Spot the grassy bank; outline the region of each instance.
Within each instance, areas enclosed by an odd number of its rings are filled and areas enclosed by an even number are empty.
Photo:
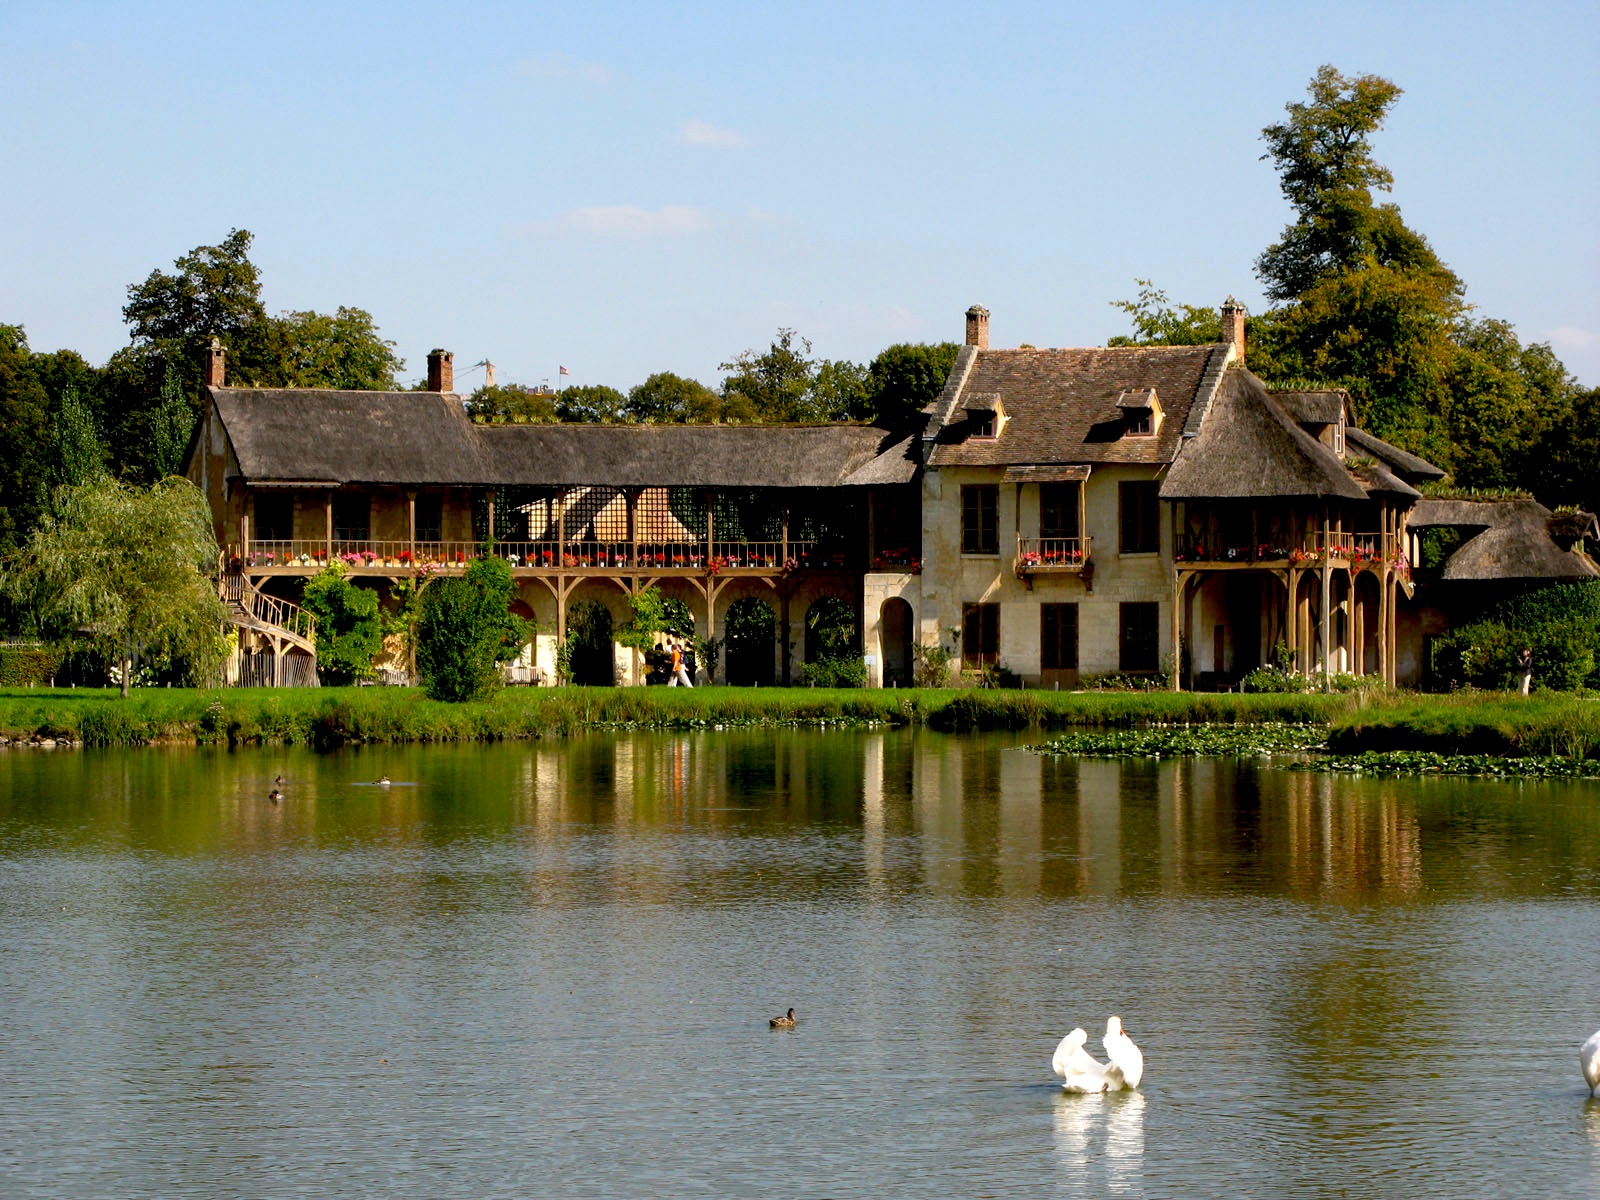
[[[1450,696],[1361,693],[1341,695],[923,690],[573,688],[505,690],[484,703],[435,703],[413,688],[311,689],[137,690],[125,701],[113,690],[0,690],[0,733],[12,739],[65,738],[91,745],[132,745],[159,742],[336,746],[340,744],[486,740],[564,736],[592,728],[692,729],[832,723],[924,726],[950,732],[997,730],[1120,730],[1152,725],[1311,725],[1326,729],[1331,749],[1344,754],[1397,750],[1600,758],[1600,700],[1555,695],[1526,697],[1484,693]]]

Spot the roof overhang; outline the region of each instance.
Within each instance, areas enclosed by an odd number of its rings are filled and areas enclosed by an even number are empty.
[[[1028,464],[1007,466],[1003,474],[1003,482],[1010,483],[1082,482],[1090,476],[1091,464]]]

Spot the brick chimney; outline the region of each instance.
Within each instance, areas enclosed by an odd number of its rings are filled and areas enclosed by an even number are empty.
[[[213,335],[205,355],[202,366],[202,381],[205,387],[222,388],[225,384],[225,352],[218,338]]]
[[[1243,363],[1245,359],[1245,309],[1236,299],[1231,296],[1225,300],[1220,309],[1222,328],[1222,340],[1234,347],[1236,361]]]
[[[428,391],[448,394],[454,392],[453,373],[453,356],[451,352],[440,349],[435,349],[428,354]]]
[[[989,346],[989,310],[979,305],[974,305],[966,311],[966,331],[965,344],[976,347],[981,350],[987,350]]]

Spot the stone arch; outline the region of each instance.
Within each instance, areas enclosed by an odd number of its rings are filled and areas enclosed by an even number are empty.
[[[724,664],[723,676],[728,684],[742,686],[773,686],[777,617],[770,603],[757,597],[747,596],[732,601],[721,623],[725,633]]]
[[[901,597],[890,597],[881,604],[878,628],[878,637],[882,685],[887,686],[910,686],[913,674],[913,657],[914,615],[910,603]]]
[[[566,616],[568,668],[572,684],[594,686],[613,686],[616,680],[612,614],[607,606],[596,600],[584,599],[571,604]]]

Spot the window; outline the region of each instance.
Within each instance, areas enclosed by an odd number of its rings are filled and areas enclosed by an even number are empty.
[[[1153,553],[1159,551],[1159,484],[1154,481],[1121,482],[1120,489],[1120,552],[1125,553]]]
[[[969,436],[973,438],[992,438],[996,437],[995,426],[995,416],[993,412],[972,412],[969,417]]]
[[[257,493],[254,498],[254,520],[253,539],[260,541],[287,541],[293,539],[293,494],[284,492]]]
[[[1045,483],[1039,485],[1040,513],[1040,538],[1075,538],[1079,536],[1079,483]]]
[[[1159,604],[1151,602],[1120,604],[1120,670],[1127,672],[1153,672],[1159,669]]]
[[[998,485],[963,485],[961,490],[962,500],[962,554],[998,554]]]
[[[1150,409],[1133,409],[1128,411],[1126,417],[1125,432],[1126,436],[1150,436],[1154,434],[1154,412]]]
[[[998,660],[999,628],[999,604],[965,604],[962,613],[962,669],[977,669],[995,664]]]
[[[442,497],[437,495],[418,495],[415,501],[415,537],[417,541],[428,542],[442,541]]]
[[[335,541],[366,541],[370,539],[370,497],[365,495],[334,495],[332,506]]]
[[[1078,606],[1074,603],[1048,603],[1041,605],[1041,668],[1047,670],[1074,669],[1078,668]]]

